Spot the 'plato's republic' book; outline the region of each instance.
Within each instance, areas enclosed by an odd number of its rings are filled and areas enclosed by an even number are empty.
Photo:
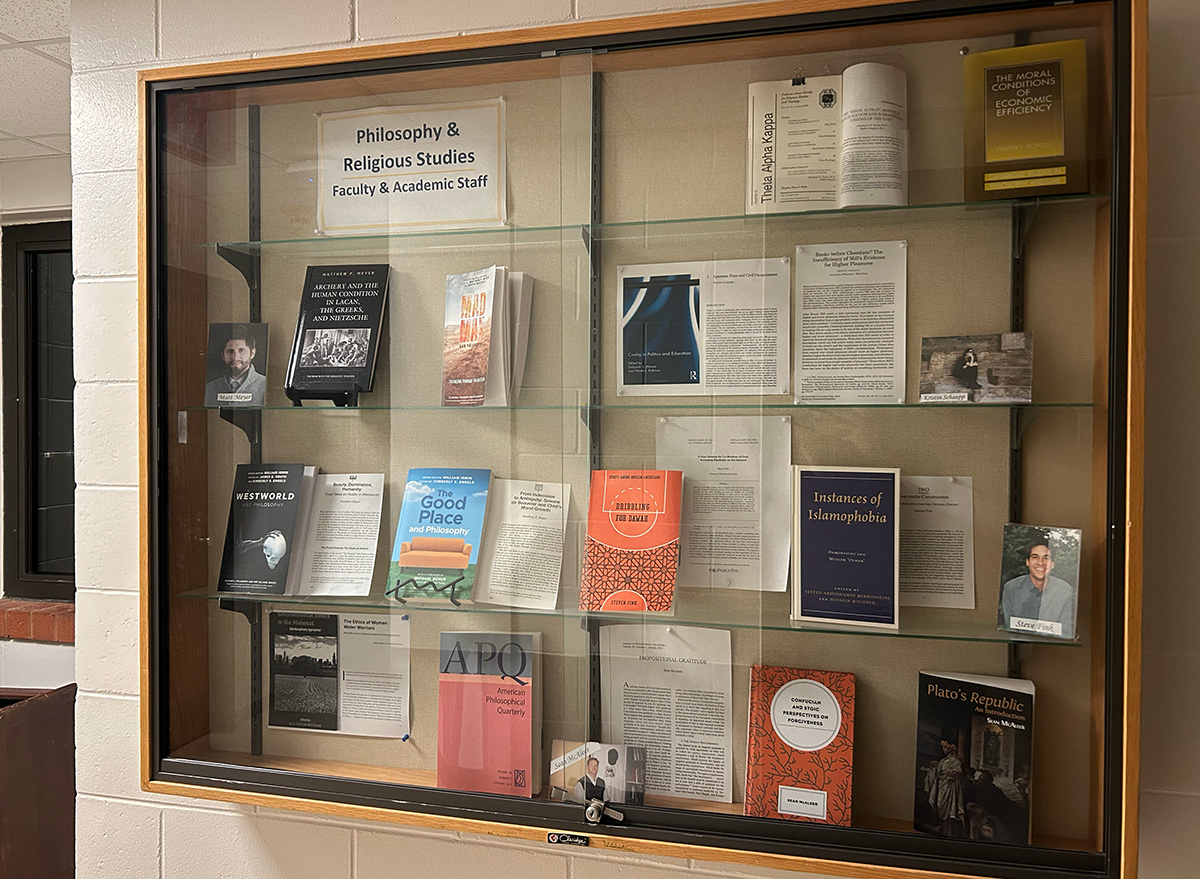
[[[679,560],[680,521],[682,498],[682,472],[677,470],[597,470],[592,472],[585,553],[581,577],[580,609],[598,611],[667,611],[671,609]]]
[[[300,302],[298,320],[286,377],[285,391],[293,401],[309,396],[352,394],[371,391],[388,295],[389,265],[325,265],[308,267]]]
[[[295,546],[296,527],[305,496],[304,485],[306,468],[303,463],[254,465],[242,464],[237,465],[217,591],[265,594],[284,594]]]
[[[386,594],[402,601],[432,601],[459,604],[471,601],[486,515],[491,473],[489,469],[413,468],[408,471],[390,566]]]
[[[916,755],[914,829],[939,836],[999,843],[1026,844],[1030,838],[1031,763],[1035,684],[1027,680],[954,673],[921,672],[919,678]]]
[[[1084,192],[1088,191],[1086,53],[1083,39],[1029,45],[968,54],[964,59],[965,105],[964,157],[965,199],[974,200]]]
[[[899,583],[899,469],[887,468],[828,467],[793,464],[792,619],[803,622],[898,629]]]
[[[855,688],[855,675],[848,673],[753,665],[751,671],[746,778],[744,815],[849,826],[851,821]]]
[[[541,785],[541,746],[539,639],[538,633],[444,632],[440,634],[438,700],[437,784],[439,788],[529,797],[538,796]]]

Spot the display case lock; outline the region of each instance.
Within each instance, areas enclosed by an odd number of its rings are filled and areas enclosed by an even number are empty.
[[[602,799],[593,799],[584,806],[584,816],[586,821],[591,824],[599,824],[605,816],[612,821],[620,823],[624,821],[624,814],[608,805]],[[567,802],[572,801],[568,791],[557,787],[551,787],[551,799]]]

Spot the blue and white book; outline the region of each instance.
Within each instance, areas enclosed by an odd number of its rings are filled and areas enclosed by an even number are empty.
[[[486,469],[430,468],[412,468],[408,472],[385,593],[401,602],[428,601],[457,605],[471,602],[487,508],[491,471]]]

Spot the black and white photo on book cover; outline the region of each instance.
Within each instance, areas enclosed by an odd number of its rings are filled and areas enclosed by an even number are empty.
[[[338,620],[336,615],[274,612],[270,616],[271,656],[269,725],[313,729],[336,730],[338,725]]]
[[[265,405],[267,384],[268,325],[264,323],[210,323],[207,349],[204,406],[209,407],[259,407]]]
[[[1045,635],[1066,640],[1075,640],[1081,554],[1082,530],[1072,528],[1010,524],[1005,525],[1002,561],[1002,580],[998,617],[999,627],[1010,631]]]
[[[977,335],[922,338],[919,400],[923,403],[935,402],[990,403],[1027,403],[1032,401],[1033,340],[1031,333],[1014,332]]]
[[[302,345],[300,363],[300,367],[340,367],[361,368],[366,366],[372,330],[365,328],[331,327],[319,330],[309,329],[305,331]]]

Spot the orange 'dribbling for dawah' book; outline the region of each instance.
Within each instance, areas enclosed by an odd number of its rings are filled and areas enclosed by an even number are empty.
[[[581,579],[580,609],[597,611],[670,611],[679,559],[680,518],[682,497],[682,472],[675,470],[593,470],[590,490],[585,555]]]

